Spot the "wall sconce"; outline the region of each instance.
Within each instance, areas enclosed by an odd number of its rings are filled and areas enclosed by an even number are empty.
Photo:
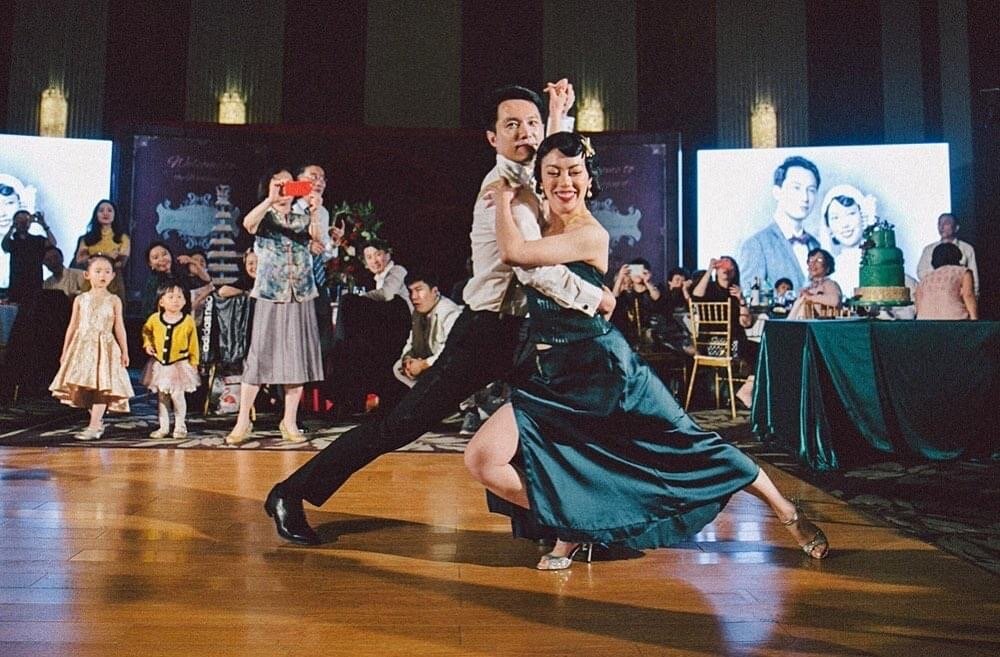
[[[62,89],[55,87],[49,87],[41,92],[39,112],[39,135],[47,137],[66,137],[68,117],[68,104],[67,99]]]
[[[231,91],[227,91],[221,95],[219,99],[218,122],[221,124],[246,124],[246,106],[242,97],[239,92]]]
[[[605,130],[605,117],[602,103],[599,99],[593,96],[585,96],[581,101],[577,112],[576,121],[576,129],[581,132],[601,132]]]
[[[751,147],[756,148],[777,148],[777,118],[774,106],[766,102],[759,102],[752,108],[750,119]]]

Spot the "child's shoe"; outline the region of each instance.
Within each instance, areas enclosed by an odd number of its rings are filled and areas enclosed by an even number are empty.
[[[170,433],[168,426],[161,425],[158,429],[150,433],[149,437],[153,439],[161,439],[167,437]]]
[[[102,425],[98,428],[87,427],[73,436],[78,440],[87,441],[100,439],[103,435],[105,427]]]
[[[176,439],[182,439],[187,437],[188,433],[185,424],[177,424],[171,436]]]

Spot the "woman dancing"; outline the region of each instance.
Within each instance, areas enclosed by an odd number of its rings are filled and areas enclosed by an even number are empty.
[[[533,522],[554,532],[559,539],[551,552],[543,556],[536,567],[543,570],[567,569],[576,551],[585,543],[624,543],[638,550],[670,545],[694,534],[714,519],[734,492],[744,489],[767,502],[809,557],[822,558],[828,553],[827,537],[785,498],[755,462],[714,433],[704,432],[683,410],[650,368],[633,353],[623,336],[603,318],[568,312],[531,288],[527,288],[535,369],[514,393],[512,401],[493,414],[468,445],[464,459],[473,476],[496,495],[531,513]],[[564,263],[581,277],[600,286],[608,261],[609,235],[586,208],[586,199],[600,193],[595,158],[588,141],[577,133],[557,133],[544,140],[537,152],[535,177],[550,209],[542,240],[525,241],[513,220],[512,203],[539,204],[531,189],[515,189],[503,180],[492,187],[497,209],[497,236],[502,258],[507,264],[529,267]]]

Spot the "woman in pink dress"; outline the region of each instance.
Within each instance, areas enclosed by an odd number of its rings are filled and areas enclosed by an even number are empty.
[[[916,309],[917,319],[957,320],[967,319],[978,320],[978,308],[973,286],[973,278],[971,270],[959,264],[963,255],[955,244],[946,242],[935,247],[932,254],[932,262],[933,270],[922,279],[916,289]]]

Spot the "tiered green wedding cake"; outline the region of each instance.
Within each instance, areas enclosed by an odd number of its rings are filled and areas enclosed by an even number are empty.
[[[896,247],[894,227],[883,220],[866,229],[860,268],[860,285],[855,291],[855,295],[861,303],[886,304],[910,303],[909,291],[905,284],[902,251]]]

